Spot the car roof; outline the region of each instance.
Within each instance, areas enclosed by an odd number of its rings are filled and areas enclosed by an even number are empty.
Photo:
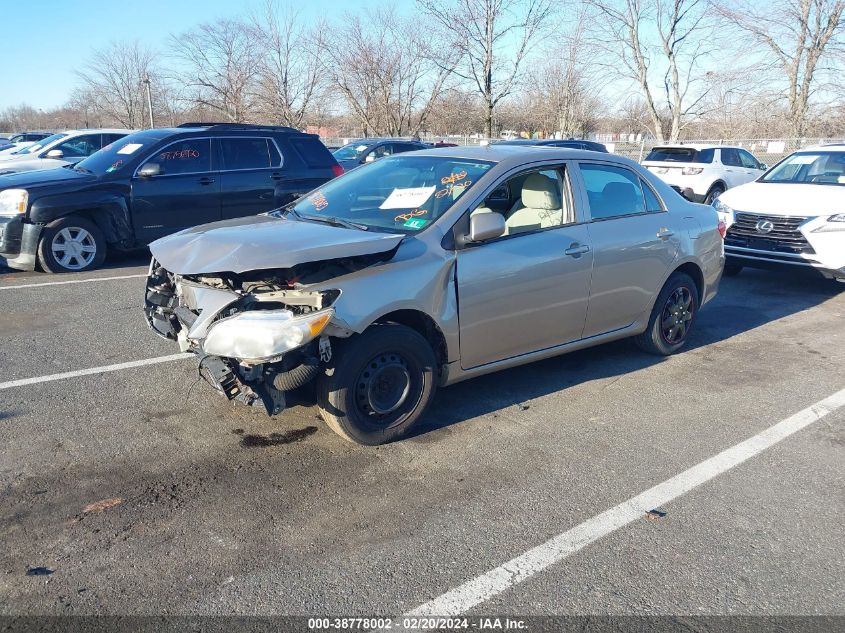
[[[571,160],[590,158],[595,160],[617,162],[627,165],[637,165],[636,162],[619,155],[602,152],[563,147],[530,145],[524,144],[509,145],[501,144],[491,144],[482,146],[467,146],[432,148],[415,151],[413,155],[445,157],[461,159],[489,161],[514,166],[524,163],[548,159]],[[401,157],[409,154],[400,154]]]
[[[731,145],[719,144],[695,143],[661,143],[654,146],[651,150],[663,148],[689,148],[697,150],[726,148],[735,149],[745,149],[740,147]]]
[[[841,151],[845,151],[845,143],[829,143],[827,144],[822,144],[811,146],[804,148],[799,149],[794,153],[798,153],[810,151],[832,151],[836,152]]]
[[[109,128],[92,128],[90,129],[74,129],[61,131],[63,133],[69,135],[77,135],[95,133],[112,133],[129,134],[137,130]]]

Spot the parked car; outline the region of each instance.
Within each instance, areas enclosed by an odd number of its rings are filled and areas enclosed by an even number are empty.
[[[130,134],[131,130],[109,129],[100,130],[76,130],[54,134],[18,151],[0,156],[0,176],[24,172],[57,168],[70,164],[74,164],[90,156],[101,148]]]
[[[755,180],[764,173],[767,167],[746,150],[741,148],[721,145],[691,144],[664,145],[653,148],[642,162],[645,167],[671,185],[685,197],[690,200],[710,204],[720,195],[730,188]]]
[[[392,156],[349,172],[283,209],[259,217],[230,220],[193,228],[154,242],[144,312],[152,330],[197,355],[200,373],[227,399],[264,406],[271,415],[282,411],[288,392],[314,381],[321,414],[331,428],[353,443],[378,444],[406,435],[425,412],[437,386],[630,335],[648,352],[669,355],[684,347],[700,307],[715,296],[723,265],[723,242],[715,209],[686,201],[639,165],[625,158],[573,150],[494,145],[488,147],[432,149]]]
[[[578,149],[608,153],[605,145],[597,142],[580,139],[514,139],[496,142],[499,145],[515,145],[538,146],[563,147],[563,148]]]
[[[46,138],[51,136],[52,132],[22,132],[24,133],[13,134],[8,138],[9,142],[13,144],[20,149],[22,149]]]
[[[777,164],[756,181],[731,190],[719,196],[714,205],[728,226],[725,244],[727,259],[724,274],[733,275],[739,273],[743,266],[796,269],[815,271],[825,277],[845,281],[845,144],[814,147],[798,151]]]
[[[201,126],[190,124],[177,128],[155,129],[138,132],[121,139],[73,166],[0,177],[0,255],[9,267],[32,270],[37,262],[48,272],[80,271],[99,267],[109,248],[136,248],[175,231],[211,221],[253,215],[274,209],[343,172],[316,135],[304,134],[292,128],[226,124]]]
[[[429,148],[426,144],[415,140],[387,138],[366,138],[354,141],[333,152],[334,157],[341,166],[347,171],[369,162],[395,154]]]

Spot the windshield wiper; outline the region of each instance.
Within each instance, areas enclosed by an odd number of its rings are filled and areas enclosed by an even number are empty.
[[[93,174],[94,173],[86,168],[84,168],[79,166],[75,164],[76,165],[69,166],[74,170],[83,173]]]
[[[303,215],[292,209],[291,212],[298,218],[308,221],[314,221],[329,224],[335,226],[366,231],[370,228],[366,225],[357,223],[341,218],[334,216],[323,216]]]

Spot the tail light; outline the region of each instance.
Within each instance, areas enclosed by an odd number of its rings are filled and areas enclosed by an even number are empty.
[[[703,172],[703,168],[686,167],[682,169],[682,174],[685,175],[697,175]]]
[[[336,164],[332,166],[332,170],[335,177],[338,177],[345,173],[345,171],[343,167],[338,164]]]
[[[719,219],[718,226],[717,224],[717,229],[722,239],[725,239],[727,230],[727,226],[726,222],[722,219]]]

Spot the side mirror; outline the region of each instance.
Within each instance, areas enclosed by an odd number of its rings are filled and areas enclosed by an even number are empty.
[[[47,152],[43,157],[50,159],[62,159],[64,155],[63,154],[62,150],[58,149],[52,149]]]
[[[478,213],[470,217],[470,223],[469,238],[471,242],[480,242],[500,237],[505,234],[506,228],[505,218],[499,213],[495,212],[489,213]]]
[[[137,175],[143,178],[147,178],[159,175],[162,173],[160,164],[155,162],[147,162],[139,169]]]
[[[759,165],[759,169],[764,171],[768,170],[769,166],[768,165],[764,163],[760,163]]]
[[[375,158],[374,154],[370,153],[365,158],[365,163],[370,163],[375,161],[376,160],[376,156]]]

